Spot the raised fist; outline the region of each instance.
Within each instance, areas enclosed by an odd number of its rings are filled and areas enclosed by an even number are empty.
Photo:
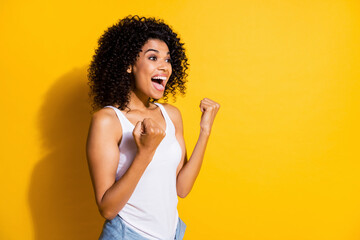
[[[202,131],[207,132],[205,133],[210,134],[213,123],[216,115],[220,107],[220,104],[208,98],[204,98],[200,103],[200,109],[202,113],[200,125]]]
[[[154,154],[158,146],[166,135],[164,130],[153,120],[150,118],[144,118],[143,122],[139,121],[138,121],[133,131],[133,136],[135,140],[139,152],[143,152],[146,154]]]

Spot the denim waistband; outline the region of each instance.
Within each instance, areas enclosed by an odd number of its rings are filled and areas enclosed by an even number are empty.
[[[147,238],[134,231],[132,228],[128,227],[122,218],[118,215],[113,219],[111,220],[106,220],[103,226],[102,232],[98,240],[148,240]],[[178,222],[176,230],[174,239],[178,240],[182,240],[184,236],[186,228],[186,224],[179,218],[178,217]],[[163,239],[166,240],[173,240],[171,239]]]

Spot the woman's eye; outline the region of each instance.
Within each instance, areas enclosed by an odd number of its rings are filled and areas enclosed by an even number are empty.
[[[151,56],[147,59],[154,61],[158,60],[157,59],[157,57],[155,56]],[[172,59],[166,59],[165,61],[169,63],[173,62],[170,60]]]

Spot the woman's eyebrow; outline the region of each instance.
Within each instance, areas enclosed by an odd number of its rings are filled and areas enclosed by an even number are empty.
[[[148,52],[149,51],[154,51],[158,53],[159,53],[159,51],[155,49],[149,49],[145,51],[144,54]],[[170,53],[171,52],[166,53],[169,55]]]

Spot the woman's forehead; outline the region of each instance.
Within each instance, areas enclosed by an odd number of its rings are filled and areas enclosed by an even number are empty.
[[[170,54],[169,51],[169,49],[167,45],[164,41],[157,39],[149,39],[144,45],[142,48],[142,51],[144,54],[149,51],[153,51],[165,54]]]

